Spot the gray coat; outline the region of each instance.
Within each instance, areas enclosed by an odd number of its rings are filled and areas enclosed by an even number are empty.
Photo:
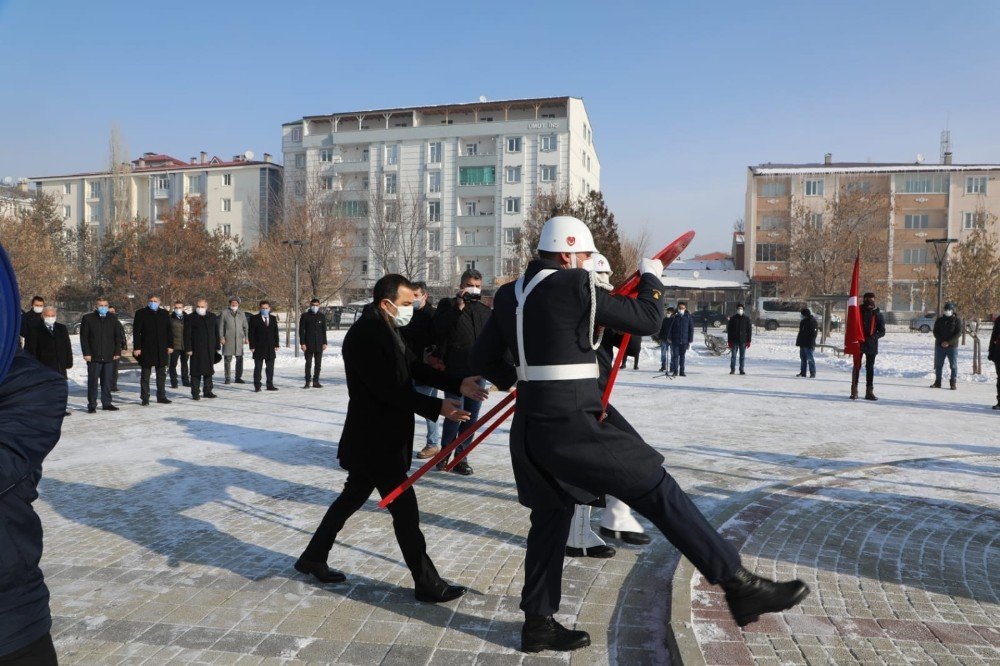
[[[246,315],[241,309],[234,313],[227,307],[219,316],[219,338],[225,340],[221,352],[223,356],[243,356],[244,343],[248,335],[248,324]]]

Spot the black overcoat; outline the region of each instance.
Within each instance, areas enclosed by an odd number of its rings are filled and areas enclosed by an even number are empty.
[[[811,349],[815,349],[818,332],[818,323],[815,317],[811,316],[804,317],[800,322],[799,329],[795,344],[798,347]]]
[[[885,319],[879,308],[868,308],[862,307],[861,310],[863,332],[865,337],[860,345],[862,353],[874,356],[877,355],[879,346],[879,339],[885,336]]]
[[[136,349],[142,352],[136,357],[140,366],[152,368],[166,366],[169,362],[168,348],[173,349],[173,330],[168,312],[163,309],[152,310],[146,306],[135,313],[133,325],[133,356]]]
[[[298,341],[300,345],[306,345],[306,351],[311,352],[323,352],[323,346],[328,344],[327,335],[326,319],[324,314],[320,312],[314,313],[307,311],[300,316],[298,335]]]
[[[440,300],[434,314],[433,324],[435,331],[437,349],[436,353],[444,363],[446,372],[454,377],[465,377],[471,375],[470,354],[472,346],[487,324],[492,314],[491,309],[480,301],[474,300],[466,302],[463,308],[459,309],[455,298],[446,298]]]
[[[727,323],[727,341],[729,345],[750,344],[752,336],[752,327],[750,319],[747,315],[734,314]]]
[[[209,376],[214,375],[214,366],[216,362],[216,356],[221,348],[218,332],[218,321],[215,313],[207,312],[204,316],[193,313],[185,316],[184,325],[184,350],[191,353],[190,360],[190,375],[195,376]]]
[[[52,333],[43,322],[31,328],[26,339],[25,350],[44,365],[55,370],[65,376],[67,369],[72,367],[73,363],[72,348],[67,327],[60,323],[54,323]]]
[[[277,320],[273,314],[269,315],[268,326],[264,326],[263,318],[259,313],[249,317],[249,328],[248,335],[249,345],[254,359],[276,358],[276,349],[279,345],[279,336]]]
[[[84,316],[81,321],[80,336],[81,347],[83,356],[91,356],[92,362],[112,362],[116,356],[120,356],[125,344],[123,327],[115,314],[109,313],[102,317],[95,311]]]

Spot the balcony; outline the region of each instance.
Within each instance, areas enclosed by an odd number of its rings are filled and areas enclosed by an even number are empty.
[[[493,210],[488,212],[480,212],[475,215],[460,214],[455,217],[456,225],[460,227],[484,227],[482,226],[495,227],[496,214]]]
[[[170,195],[170,190],[169,186],[165,187],[153,187],[152,193],[154,199],[168,199]]]
[[[478,242],[474,245],[469,245],[459,244],[455,249],[457,255],[464,257],[469,257],[473,256],[480,257],[493,257],[495,253],[495,247],[491,241],[487,244],[483,242]]]
[[[470,155],[462,154],[457,157],[458,163],[462,166],[492,166],[496,164],[497,160],[497,154],[493,151],[488,152],[482,152]]]
[[[464,198],[469,197],[488,196],[492,196],[496,195],[496,183],[482,184],[458,185],[456,189],[458,196]]]
[[[337,173],[346,173],[369,172],[369,160],[366,156],[365,158],[353,158],[345,159],[341,161],[332,163]]]

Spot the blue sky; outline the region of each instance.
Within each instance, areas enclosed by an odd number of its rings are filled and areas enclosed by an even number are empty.
[[[842,160],[909,161],[919,152],[936,161],[940,131],[949,124],[957,162],[1000,162],[1000,49],[995,47],[1000,21],[1000,1],[970,0],[954,3],[920,0],[708,2],[394,2],[368,3],[223,1],[175,3],[0,0],[0,54],[5,92],[0,98],[0,176],[33,176],[103,168],[110,126],[117,122],[133,156],[144,151],[166,152],[183,159],[202,151],[229,157],[248,149],[280,155],[280,124],[304,115],[366,108],[551,95],[583,96],[592,120],[606,198],[626,232],[648,227],[657,247],[690,228],[697,230],[696,251],[729,250],[731,223],[743,214],[746,165],[770,161],[819,161],[826,151]]]

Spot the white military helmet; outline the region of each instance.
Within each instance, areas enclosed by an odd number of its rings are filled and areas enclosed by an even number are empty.
[[[610,264],[606,257],[600,253],[596,253],[591,256],[591,263],[594,272],[606,274],[609,276],[613,274]]]
[[[592,253],[597,251],[591,232],[583,222],[576,218],[569,216],[556,216],[546,221],[541,231],[536,250],[549,252]]]

